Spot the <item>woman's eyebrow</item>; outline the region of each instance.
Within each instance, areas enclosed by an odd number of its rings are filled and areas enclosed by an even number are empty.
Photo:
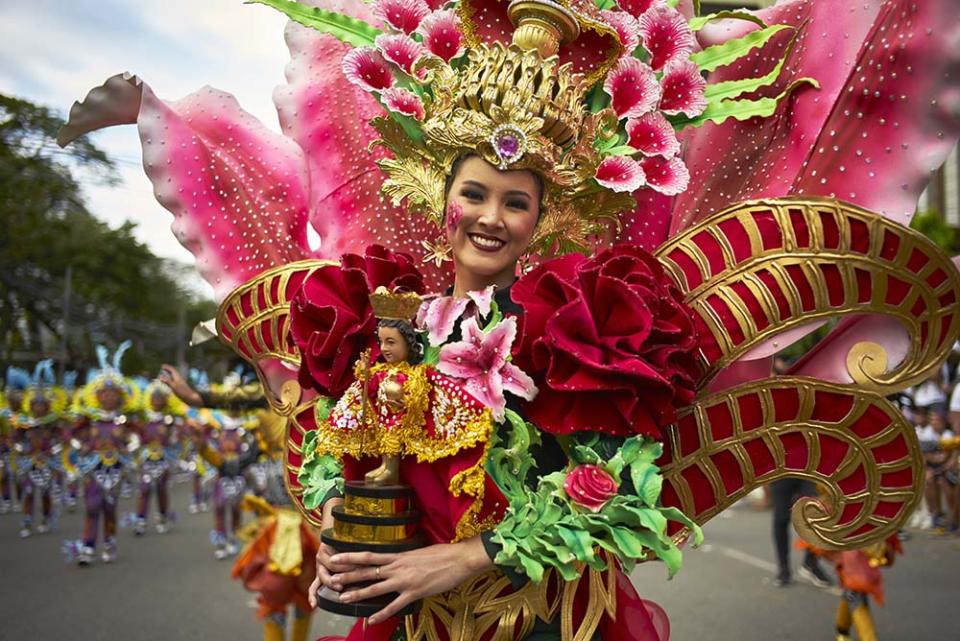
[[[477,181],[473,180],[466,180],[462,183],[464,186],[468,185],[476,187],[482,189],[486,190],[486,185]]]
[[[505,193],[508,196],[522,196],[527,198],[531,198],[530,194],[523,190],[511,190]]]

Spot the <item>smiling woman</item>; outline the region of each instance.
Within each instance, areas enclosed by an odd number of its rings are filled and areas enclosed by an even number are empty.
[[[479,156],[470,155],[455,164],[451,173],[450,187],[447,197],[447,238],[452,248],[455,267],[454,297],[464,297],[467,292],[483,290],[492,285],[502,289],[510,286],[515,278],[518,260],[527,250],[533,238],[541,207],[542,180],[530,170],[501,171]]]

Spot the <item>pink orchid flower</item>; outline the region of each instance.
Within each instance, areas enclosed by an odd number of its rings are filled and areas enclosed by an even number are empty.
[[[505,414],[506,401],[504,395],[505,390],[527,400],[532,400],[537,392],[536,385],[528,375],[508,360],[517,330],[516,321],[512,316],[502,320],[488,333],[482,332],[475,318],[468,318],[460,324],[463,341],[443,346],[438,365],[439,372],[463,381],[466,390],[491,410],[496,421],[502,421]]]
[[[467,310],[470,302],[474,303],[481,317],[485,317],[490,314],[495,286],[490,286],[483,290],[468,292],[466,297],[458,297],[448,296],[438,297],[423,304],[418,312],[417,323],[419,327],[429,327],[428,339],[430,344],[434,346],[442,345],[452,334],[456,321],[460,319]]]

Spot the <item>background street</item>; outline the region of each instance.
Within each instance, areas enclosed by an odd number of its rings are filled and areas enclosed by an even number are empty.
[[[138,540],[128,529],[119,533],[120,559],[114,565],[79,568],[66,564],[60,551],[63,540],[79,536],[81,513],[64,514],[54,532],[24,540],[18,538],[20,514],[0,515],[0,639],[94,641],[124,639],[134,641],[207,640],[258,641],[262,632],[255,619],[255,598],[229,577],[231,561],[215,561],[208,538],[212,514],[188,515],[188,483],[174,486],[173,504],[180,516],[173,531],[161,537],[152,532]],[[633,577],[643,595],[660,603],[671,616],[673,641],[832,641],[832,620],[840,591],[818,589],[801,580],[789,588],[772,587],[773,562],[769,512],[758,512],[745,505],[727,512],[706,527],[706,543],[700,550],[688,552],[684,569],[671,581],[666,581],[664,567],[652,564],[639,568]],[[914,533],[903,556],[887,573],[887,606],[874,609],[881,640],[921,641],[957,639],[956,607],[960,572],[960,538]],[[341,617],[319,613],[313,618],[313,636],[343,632],[349,623]],[[121,514],[134,508],[133,498],[121,501]]]

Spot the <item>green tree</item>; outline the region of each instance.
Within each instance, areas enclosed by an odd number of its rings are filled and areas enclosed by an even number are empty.
[[[158,257],[134,237],[135,224],[126,223],[114,230],[94,216],[86,207],[82,185],[90,180],[113,185],[118,180],[113,161],[85,136],[63,151],[53,142],[63,120],[47,108],[28,101],[0,94],[0,351],[5,362],[51,355],[50,343],[62,344],[64,328],[68,328],[66,359],[74,366],[92,365],[94,344],[100,342],[112,347],[128,337],[134,341],[134,349],[124,361],[129,371],[153,371],[161,362],[173,358],[182,341],[188,339],[190,326],[215,314],[215,305],[183,287],[183,267]],[[70,288],[69,318],[64,303],[68,279]]]

